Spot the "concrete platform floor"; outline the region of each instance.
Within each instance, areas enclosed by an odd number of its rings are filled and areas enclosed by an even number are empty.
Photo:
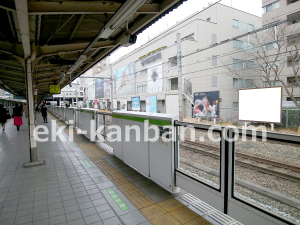
[[[186,194],[183,191],[176,195],[172,195],[122,162],[118,159],[105,151],[82,135],[75,134],[74,141],[68,141],[68,127],[62,132],[63,136],[67,141],[63,141],[58,138],[55,142],[50,141],[38,143],[38,157],[46,161],[45,165],[31,168],[24,168],[23,163],[29,161],[29,143],[27,121],[23,116],[23,124],[19,132],[13,124],[13,120],[9,121],[4,132],[0,128],[0,224],[6,225],[13,224],[34,224],[43,225],[66,224],[71,225],[98,224],[103,225],[128,224],[132,225],[137,224],[211,224],[174,198]],[[37,125],[45,125],[51,130],[51,122],[54,117],[48,116],[49,123],[43,124],[41,114],[37,112]],[[61,127],[62,122],[57,122],[56,131]],[[41,135],[42,139],[47,135]]]

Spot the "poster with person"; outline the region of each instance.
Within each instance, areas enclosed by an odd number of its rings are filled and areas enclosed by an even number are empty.
[[[209,92],[198,92],[194,93],[194,109],[193,116],[196,117],[216,118],[220,117],[219,116],[219,91],[213,91]]]
[[[134,67],[134,63],[129,63],[129,64],[122,67],[116,70],[114,74],[115,74],[115,95],[117,96],[121,96],[135,94],[135,78]]]
[[[127,111],[127,99],[121,99],[120,102],[120,110],[123,111]]]

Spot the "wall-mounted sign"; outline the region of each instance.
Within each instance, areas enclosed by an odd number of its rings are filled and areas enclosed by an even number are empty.
[[[146,96],[146,112],[157,113],[157,96]]]
[[[116,111],[118,107],[116,106],[118,106],[117,103],[117,99],[113,99],[113,110]]]
[[[162,72],[162,62],[160,62],[156,64],[148,67],[147,74],[148,72],[148,86],[147,84],[148,89],[148,93],[152,93],[161,92],[162,90],[163,85]]]
[[[50,93],[59,94],[60,94],[61,90],[60,85],[50,85]]]
[[[140,109],[140,97],[133,97],[131,98],[132,104],[132,110],[135,111],[139,111]]]
[[[120,110],[123,111],[127,111],[127,99],[121,99],[120,102]]]
[[[166,46],[162,46],[164,47],[161,47],[150,52],[140,57],[139,56],[139,60],[140,60],[149,56],[153,54],[166,48],[168,47]]]
[[[159,59],[161,59],[161,57],[162,57],[160,52],[158,53],[154,55],[153,55],[141,60],[142,67],[143,66],[146,64],[152,63],[153,62]]]

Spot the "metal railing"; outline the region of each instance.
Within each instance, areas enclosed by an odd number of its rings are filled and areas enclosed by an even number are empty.
[[[218,126],[213,126],[212,139],[210,139],[209,135],[212,125],[190,123],[175,121],[176,133],[177,140],[176,147],[175,162],[177,162],[176,171],[176,185],[199,198],[203,201],[243,223],[248,224],[255,220],[257,224],[267,224],[269,220],[276,224],[296,224],[300,223],[300,210],[298,206],[300,201],[297,196],[299,192],[300,172],[300,164],[298,159],[300,158],[300,136],[268,132],[229,128]],[[195,133],[195,140],[190,140],[194,131]]]

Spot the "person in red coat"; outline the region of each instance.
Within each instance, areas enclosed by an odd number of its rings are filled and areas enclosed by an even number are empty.
[[[23,125],[22,118],[22,108],[17,104],[19,103],[16,103],[14,108],[13,109],[14,120],[14,124],[17,128],[18,132],[20,130],[20,126]]]

